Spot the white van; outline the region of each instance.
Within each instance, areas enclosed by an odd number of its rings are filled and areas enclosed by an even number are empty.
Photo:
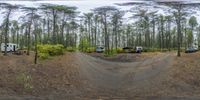
[[[11,43],[7,43],[7,52],[15,52],[18,48],[17,49],[17,44]],[[1,43],[1,51],[4,52],[5,52],[5,43]]]

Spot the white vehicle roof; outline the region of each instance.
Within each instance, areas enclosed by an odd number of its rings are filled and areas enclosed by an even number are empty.
[[[16,45],[18,44],[12,43],[7,43],[7,45]],[[5,45],[5,43],[1,43],[1,45]]]

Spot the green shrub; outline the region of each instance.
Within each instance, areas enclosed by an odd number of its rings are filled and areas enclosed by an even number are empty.
[[[142,52],[148,52],[149,49],[147,48],[143,48]]]
[[[90,47],[88,48],[87,48],[86,52],[89,53],[96,52],[96,51],[95,47]]]
[[[88,50],[89,46],[89,42],[87,38],[88,37],[84,37],[80,39],[80,43],[78,49],[79,47],[79,50],[86,52],[90,50]]]
[[[44,59],[46,59],[50,56],[63,55],[64,53],[64,46],[59,44],[55,45],[46,44],[44,45],[38,45],[38,54],[39,58]]]
[[[64,53],[64,46],[62,45],[52,45],[51,47],[50,45],[49,51],[49,55],[52,56],[59,55],[63,55]]]
[[[117,48],[117,51],[115,52],[120,53],[124,53],[124,52],[122,48]]]
[[[167,49],[162,49],[162,52],[166,52],[170,50]]]
[[[155,48],[143,48],[143,52],[155,52],[159,50]]]
[[[160,49],[161,48],[143,48],[143,52],[165,52],[170,51],[166,48]]]
[[[72,47],[68,47],[65,49],[69,52],[75,52],[76,50],[76,49]]]
[[[103,56],[107,57],[111,57],[116,55],[117,53],[117,51],[115,50],[111,50],[109,51],[105,51],[104,53],[105,55]]]
[[[48,59],[49,58],[49,54],[47,53],[40,53],[38,54],[39,58],[44,59]]]
[[[41,53],[49,53],[50,49],[50,45],[39,45],[37,46],[38,48],[38,52]]]

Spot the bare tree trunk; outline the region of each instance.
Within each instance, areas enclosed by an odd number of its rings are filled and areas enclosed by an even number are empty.
[[[154,50],[155,38],[155,18],[153,18],[153,31],[152,42],[152,46]]]
[[[50,22],[48,17],[47,22],[47,29],[48,31],[47,42],[49,42],[50,36]]]
[[[178,5],[178,14],[177,18],[178,16],[177,21],[177,28],[178,36],[177,34],[178,45],[178,49],[177,56],[180,57],[181,56],[180,51],[180,44],[181,40],[180,42],[181,31],[181,27],[180,23],[181,19],[181,14],[180,16],[181,12],[180,9],[181,11],[181,5]]]
[[[19,46],[19,30],[17,30],[17,49]]]
[[[11,11],[11,9],[9,9],[8,14],[6,19],[6,23],[5,34],[5,48],[4,52],[5,50],[4,54],[6,57],[7,53],[7,47],[8,39],[9,25],[9,19]]]
[[[57,39],[56,38],[56,12],[57,11],[53,10],[53,34],[52,38],[53,44],[56,44],[57,40],[56,42]]]
[[[34,63],[37,64],[38,53],[37,44],[37,33],[35,31],[35,56]]]
[[[104,14],[104,23],[103,21],[104,25],[105,37],[105,46],[106,54],[109,55],[110,54],[109,49],[109,42],[108,44],[109,40],[107,29],[107,21],[106,14]]]
[[[27,44],[28,46],[27,55],[30,55],[30,44],[31,46],[30,41],[30,39],[31,35],[30,37],[31,27],[31,23],[32,23],[31,21],[29,25],[28,28],[29,26],[28,31],[28,37]]]

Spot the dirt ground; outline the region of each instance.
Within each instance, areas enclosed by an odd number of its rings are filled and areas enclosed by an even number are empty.
[[[23,56],[13,55],[9,54],[8,56],[0,56],[0,99],[6,97],[10,97],[14,96],[14,98],[21,97],[27,98],[35,100],[35,97],[56,98],[55,97],[63,94],[66,95],[72,95],[73,92],[78,91],[75,93],[78,93],[79,88],[83,88],[79,85],[84,81],[81,81],[78,69],[75,63],[76,59],[70,58],[70,57],[74,56],[70,53],[67,53],[63,56],[56,57],[48,60],[43,61],[39,61],[39,64],[35,65],[33,63],[33,55],[28,56],[24,55]]]
[[[113,56],[107,57],[106,58],[104,53],[85,53],[88,55],[101,59],[110,61],[115,62],[134,62],[143,60],[151,58],[153,56],[160,54],[159,52],[153,52],[155,53],[152,52],[148,53],[140,53],[142,54],[136,53],[121,53]]]
[[[47,60],[40,60],[37,65],[33,65],[33,55],[28,56],[24,55],[20,56],[14,55],[10,55],[6,56],[0,55],[0,100],[63,100],[108,100],[112,99],[117,100],[199,100],[200,98],[200,52],[188,54],[183,53],[181,57],[176,57],[176,53],[172,52],[160,53],[127,54],[121,54],[111,58],[105,58],[100,54],[85,54],[78,52],[71,53],[67,52],[65,55],[51,58]]]

